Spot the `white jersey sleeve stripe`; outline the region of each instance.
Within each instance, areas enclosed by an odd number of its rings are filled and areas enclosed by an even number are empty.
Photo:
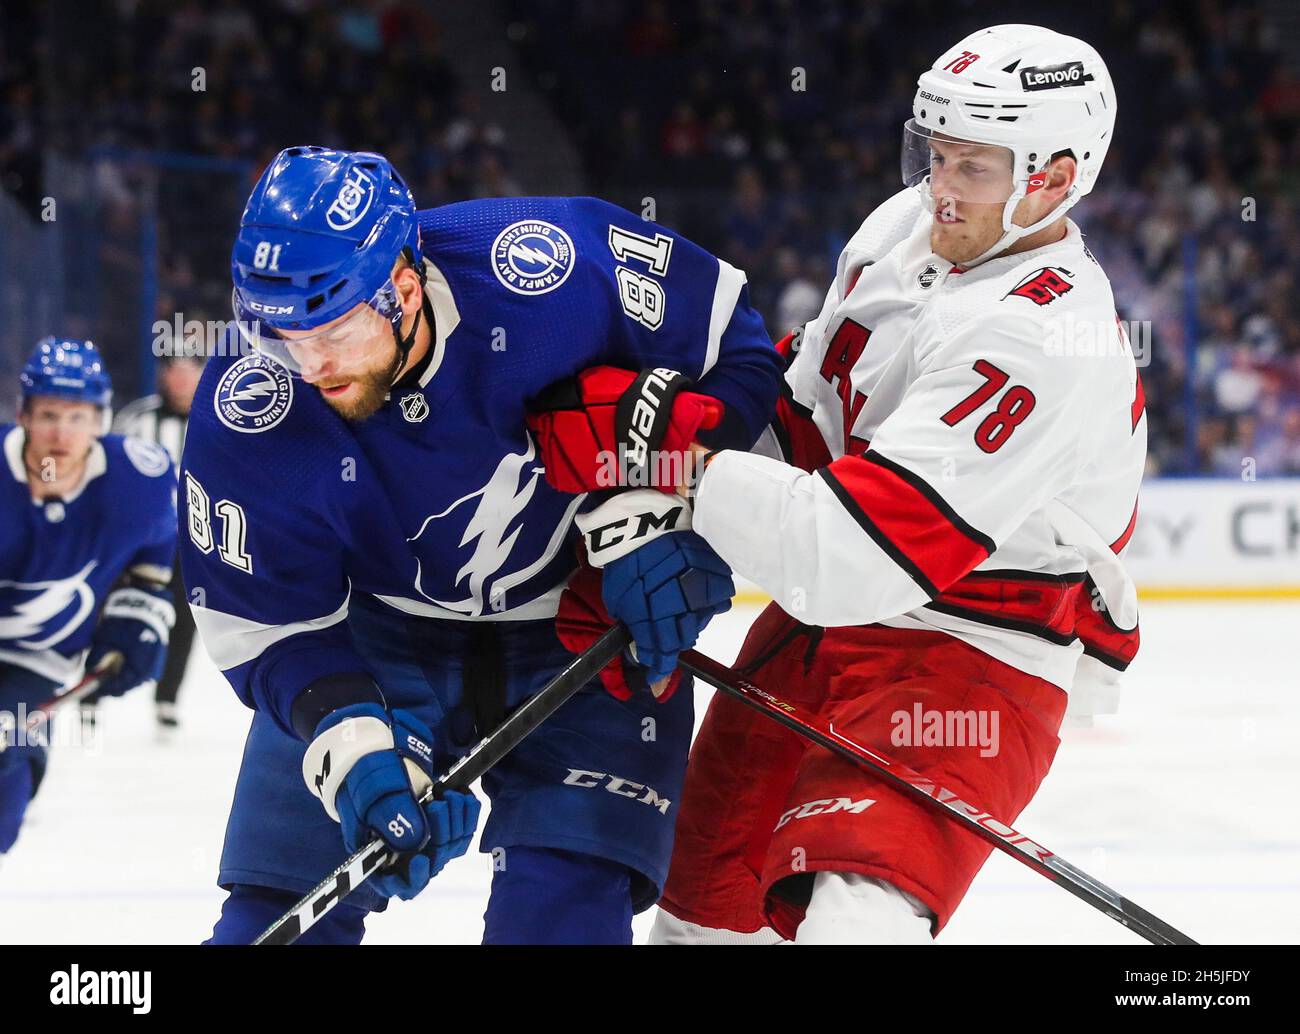
[[[331,614],[308,620],[279,625],[262,623],[191,603],[190,608],[205,649],[215,664],[224,671],[257,658],[274,644],[299,633],[327,628],[344,620],[348,615],[350,592],[339,608]]]
[[[741,292],[747,281],[745,273],[723,260],[718,260],[719,272],[711,309],[705,359],[698,378],[706,376],[716,363],[719,356],[721,339],[731,321]]]

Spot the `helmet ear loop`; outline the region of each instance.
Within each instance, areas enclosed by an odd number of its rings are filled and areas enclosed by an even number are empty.
[[[431,329],[435,324],[428,296],[421,290],[421,304],[409,333],[403,337],[400,331],[400,323],[391,326],[398,353],[389,384],[395,384],[407,362],[415,343],[422,316],[428,320]],[[423,276],[421,276],[421,283],[423,288]]]
[[[422,256],[418,256],[411,247],[410,245],[404,245],[400,251],[418,277],[423,288],[426,280],[426,273],[425,262]]]

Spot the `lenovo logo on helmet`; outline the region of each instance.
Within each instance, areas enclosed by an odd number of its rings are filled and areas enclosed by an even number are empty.
[[[326,212],[327,224],[333,229],[341,231],[352,228],[363,218],[372,203],[375,193],[375,183],[365,172],[358,168],[350,170],[336,197]]]
[[[1092,74],[1085,73],[1082,61],[1073,61],[1058,65],[1021,68],[1020,75],[1022,86],[1027,91],[1035,91],[1082,85],[1093,80]]]

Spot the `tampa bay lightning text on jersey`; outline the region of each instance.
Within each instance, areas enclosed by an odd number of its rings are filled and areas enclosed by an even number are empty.
[[[100,608],[110,589],[125,570],[144,568],[154,577],[164,580],[173,563],[176,539],[175,481],[172,465],[164,449],[152,443],[107,434],[92,445],[81,485],[65,497],[38,502],[33,499],[23,456],[25,436],[21,427],[0,424],[5,469],[0,475],[0,664],[13,663],[59,682],[77,677],[81,653],[89,646]]]
[[[374,416],[350,425],[335,414],[316,391],[261,354],[210,361],[193,406],[182,471],[182,555],[189,595],[206,646],[246,704],[268,711],[287,732],[292,699],[316,678],[367,671],[349,642],[344,622],[350,594],[366,593],[405,613],[452,619],[534,619],[554,616],[556,597],[575,564],[573,516],[591,502],[550,488],[524,420],[528,400],[553,383],[593,365],[679,369],[724,403],[747,447],[767,422],[778,390],[781,367],[758,314],[748,305],[744,274],[673,233],[595,198],[515,198],[467,202],[418,213],[435,328],[431,359],[417,378],[403,379]]]

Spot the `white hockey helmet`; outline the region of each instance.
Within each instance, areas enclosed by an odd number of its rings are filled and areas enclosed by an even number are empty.
[[[975,261],[982,261],[1060,217],[1094,186],[1111,140],[1116,114],[1116,96],[1108,70],[1097,51],[1086,42],[1039,26],[1008,24],[977,31],[948,50],[919,78],[911,118],[904,129],[903,182],[919,188],[932,207],[929,174],[931,137],[1007,148],[1012,154],[1012,187],[1003,209],[1004,238]],[[1064,199],[1046,216],[1030,227],[1015,226],[1011,219],[1020,200],[1044,184],[1043,173],[1053,157],[1068,151],[1077,162],[1077,178]]]

